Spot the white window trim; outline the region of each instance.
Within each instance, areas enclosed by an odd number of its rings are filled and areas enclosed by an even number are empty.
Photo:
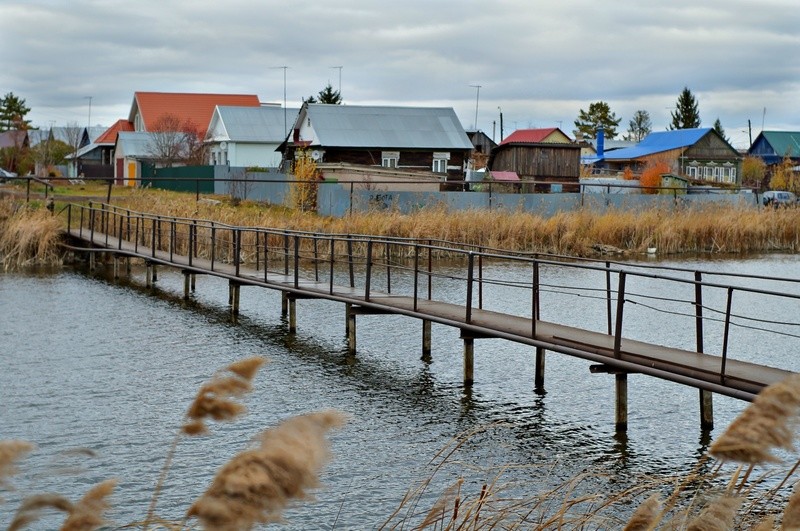
[[[382,162],[380,166],[390,168],[397,168],[399,160],[400,153],[397,151],[385,151],[381,153]]]

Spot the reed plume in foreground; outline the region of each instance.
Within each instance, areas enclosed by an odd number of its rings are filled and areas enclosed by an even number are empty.
[[[272,428],[265,431],[258,437],[259,446],[243,451],[235,456],[219,470],[208,489],[188,510],[187,517],[197,517],[206,529],[225,530],[240,530],[253,528],[254,524],[279,521],[283,510],[291,500],[306,498],[308,489],[319,486],[318,474],[330,456],[326,434],[332,428],[343,425],[346,418],[342,413],[330,410],[293,417]]]
[[[7,531],[15,531],[25,528],[38,519],[42,510],[49,508],[64,512],[68,515],[61,527],[61,531],[91,531],[99,528],[107,523],[104,514],[109,507],[106,499],[112,492],[116,484],[116,480],[107,480],[90,489],[77,503],[73,504],[63,496],[52,494],[44,494],[31,496],[25,499],[17,511]]]
[[[766,387],[711,446],[709,451],[712,456],[724,461],[728,460],[752,465],[769,462],[775,462],[779,460],[772,452],[776,449],[792,450],[793,428],[796,423],[798,411],[800,407],[800,373],[775,384]]]
[[[9,440],[5,441],[0,441],[0,487],[5,487],[7,478],[15,474],[17,470],[15,464],[20,459],[34,448],[33,444],[26,441],[16,440]],[[0,502],[3,500],[0,497]]]
[[[224,370],[214,374],[210,380],[202,385],[186,413],[187,420],[173,440],[152,495],[145,522],[145,526],[154,520],[156,504],[176,451],[181,435],[197,436],[207,433],[208,429],[205,421],[209,418],[218,421],[231,420],[245,412],[245,406],[232,399],[241,397],[252,389],[252,380],[265,361],[264,357],[254,356],[230,364]]]

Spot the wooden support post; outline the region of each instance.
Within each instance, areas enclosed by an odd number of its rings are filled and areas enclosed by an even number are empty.
[[[153,283],[152,280],[152,276],[153,270],[152,263],[148,262],[146,262],[146,287],[151,288]]]
[[[235,316],[239,314],[240,290],[241,285],[230,280],[231,300],[231,313]]]
[[[96,266],[96,261],[95,254],[97,254],[93,252],[89,252],[89,269],[90,271],[94,271]]]
[[[464,375],[463,382],[466,387],[472,386],[474,381],[473,377],[474,367],[474,337],[463,336],[464,366]]]
[[[353,355],[356,353],[356,314],[352,310],[351,304],[347,304],[347,325],[346,325],[348,344],[348,354]]]
[[[154,264],[152,264],[152,280],[154,283],[158,280],[157,269],[156,265]]]
[[[714,425],[713,416],[713,394],[709,391],[701,389],[699,391],[700,405],[701,427],[702,430],[712,430]]]
[[[115,280],[119,279],[119,260],[117,256],[113,256],[113,277]]]
[[[197,274],[193,273],[191,275],[191,292],[195,292],[196,288],[196,275]]]
[[[286,292],[281,292],[281,316],[285,318],[288,314],[288,293]]]
[[[184,300],[189,300],[190,296],[190,281],[191,273],[185,271],[183,272],[184,278]]]
[[[128,256],[125,260],[126,264],[126,274],[129,278],[132,272],[132,258]]]
[[[536,347],[535,360],[535,391],[538,393],[542,393],[545,391],[544,386],[545,364],[545,349],[541,347]]]
[[[297,326],[296,309],[296,299],[293,297],[288,297],[289,333],[293,334],[296,333]]]
[[[615,375],[616,389],[616,432],[626,432],[627,430],[628,419],[627,380],[627,373],[618,373]]]
[[[352,313],[352,304],[350,303],[345,303],[345,334],[348,338],[349,337],[350,329],[350,316]]]
[[[423,319],[422,322],[422,360],[429,360],[431,356],[432,348],[432,321]]]

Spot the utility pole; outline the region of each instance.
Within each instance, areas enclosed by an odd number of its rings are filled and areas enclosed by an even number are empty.
[[[88,115],[87,128],[91,128],[91,110],[92,96],[87,96],[83,98],[88,100]]]
[[[270,67],[273,69],[283,69],[283,97],[284,119],[284,133],[288,136],[287,111],[286,86],[286,73],[289,66],[280,66],[276,67]]]
[[[469,86],[477,89],[476,94],[476,102],[475,117],[474,128],[476,132],[478,129],[477,121],[478,117],[479,96],[481,85],[470,85]]]

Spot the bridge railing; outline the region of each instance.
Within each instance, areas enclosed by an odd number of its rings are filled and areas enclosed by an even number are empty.
[[[618,358],[622,355],[622,340],[629,337],[632,307],[650,313],[659,327],[681,322],[674,335],[681,341],[679,348],[720,355],[720,365],[712,371],[723,384],[734,335],[732,329],[756,332],[790,341],[800,339],[799,296],[784,287],[800,285],[797,279],[727,273],[603,260],[582,259],[537,253],[510,252],[473,245],[436,240],[348,234],[330,234],[271,228],[235,226],[213,221],[141,213],[110,205],[91,203],[87,205],[69,205],[67,216],[71,227],[77,224],[80,237],[108,246],[115,241],[120,250],[124,242],[155,259],[201,267],[239,277],[256,272],[259,280],[289,282],[294,289],[301,289],[305,280],[326,286],[331,296],[346,287],[348,293],[360,296],[367,303],[374,303],[379,293],[412,297],[414,312],[421,312],[425,300],[437,300],[462,306],[461,320],[470,326],[480,310],[508,312],[507,307],[514,306],[517,315],[531,319],[531,338],[537,338],[537,325],[548,320],[572,298],[576,315],[594,304],[595,313],[581,324],[603,322],[598,330],[613,338],[613,353]],[[746,315],[747,305],[757,309],[775,306],[787,308],[784,320],[757,314]],[[586,286],[564,281],[566,269],[601,280]],[[773,281],[776,287],[763,288]]]

